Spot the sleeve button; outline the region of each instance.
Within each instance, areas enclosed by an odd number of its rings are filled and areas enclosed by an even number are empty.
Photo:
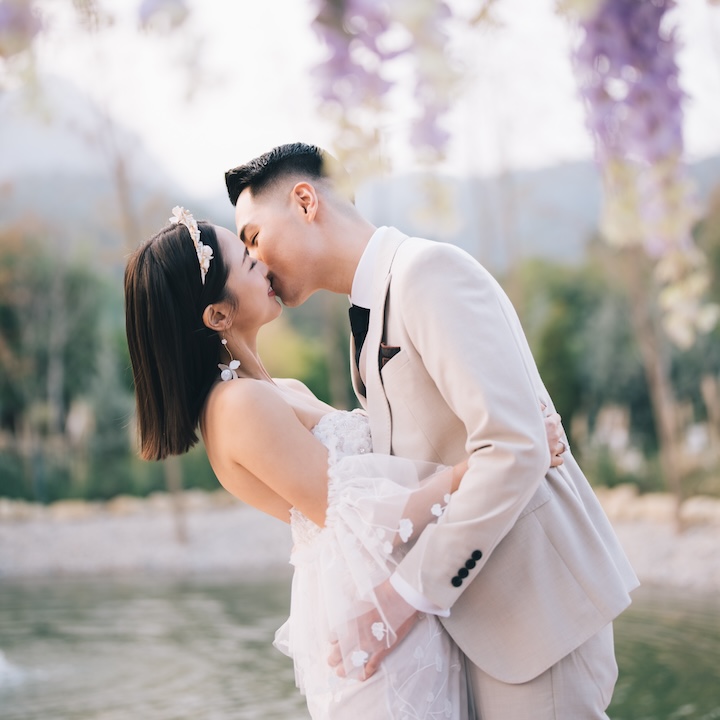
[[[452,578],[451,582],[454,587],[459,587],[462,585],[463,581],[461,577],[457,576],[456,576]]]

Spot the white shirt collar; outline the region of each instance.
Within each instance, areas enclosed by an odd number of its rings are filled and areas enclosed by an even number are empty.
[[[372,302],[373,278],[374,278],[376,259],[384,233],[387,229],[386,225],[377,228],[371,237],[360,259],[354,276],[350,295],[349,297],[352,304],[365,308],[370,309]]]

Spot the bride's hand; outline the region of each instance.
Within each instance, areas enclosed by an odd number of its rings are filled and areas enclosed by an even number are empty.
[[[567,443],[563,426],[562,427],[561,416],[557,413],[553,413],[544,417],[545,426],[551,458],[550,467],[558,467],[564,463],[562,455],[567,449]],[[544,415],[547,408],[544,404],[540,404]]]
[[[353,676],[365,681],[376,673],[382,661],[409,632],[419,617],[419,612],[405,601],[395,590],[388,580],[375,588],[377,604],[383,611],[382,616],[376,608],[354,619],[336,631],[328,661],[339,677]]]

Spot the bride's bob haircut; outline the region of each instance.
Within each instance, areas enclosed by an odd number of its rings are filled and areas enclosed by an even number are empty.
[[[212,225],[202,221],[198,223],[201,243],[212,248],[213,258],[203,284],[196,250],[188,229],[182,224],[168,225],[139,247],[129,258],[124,276],[126,331],[134,382],[141,456],[148,460],[159,460],[171,455],[184,453],[198,441],[197,429],[202,408],[212,385],[217,380],[222,347],[219,335],[205,326],[202,317],[205,308],[214,302],[228,301],[235,305],[237,300],[229,295],[226,286],[229,271]]]

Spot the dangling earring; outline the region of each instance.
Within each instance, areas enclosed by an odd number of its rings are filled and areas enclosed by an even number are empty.
[[[238,379],[238,375],[236,371],[241,365],[240,361],[235,360],[228,346],[226,338],[222,337],[221,342],[223,346],[224,346],[230,357],[230,362],[226,365],[219,362],[218,366],[221,371],[221,379],[224,381],[228,381],[234,379]]]

